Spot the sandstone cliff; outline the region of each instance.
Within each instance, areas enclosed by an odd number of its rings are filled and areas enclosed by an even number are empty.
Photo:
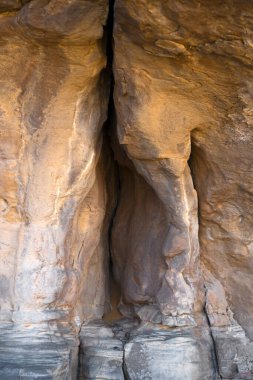
[[[253,242],[252,238],[253,152],[253,69],[253,3],[249,0],[178,0],[92,0],[0,0],[0,229],[0,379],[33,379],[182,380],[253,379]]]

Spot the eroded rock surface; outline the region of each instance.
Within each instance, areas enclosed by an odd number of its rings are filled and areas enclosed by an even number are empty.
[[[139,179],[139,187],[149,188],[149,199],[141,198],[145,190],[138,189],[134,192],[133,209],[144,207],[147,215],[143,217],[143,212],[135,213],[124,209],[129,215],[129,225],[141,225],[143,240],[140,244],[145,252],[145,256],[152,260],[156,255],[160,258],[147,271],[145,267],[146,261],[142,254],[137,254],[136,249],[139,239],[131,239],[131,229],[128,228],[127,265],[118,266],[120,278],[126,270],[127,283],[123,283],[123,299],[126,304],[156,304],[160,310],[163,323],[173,326],[183,324],[194,324],[193,313],[198,307],[196,297],[199,279],[199,259],[197,204],[197,199],[187,161],[191,152],[190,135],[192,125],[200,123],[200,115],[195,112],[194,105],[188,98],[181,95],[176,82],[177,77],[174,71],[180,71],[172,58],[159,54],[164,48],[154,46],[154,41],[166,38],[169,33],[170,19],[163,13],[167,6],[154,2],[148,3],[140,1],[117,1],[115,13],[115,103],[117,114],[117,127],[119,140],[133,164],[135,174]],[[122,261],[121,251],[116,238],[114,242],[115,257]],[[145,246],[144,240],[154,238],[156,246],[149,243]],[[120,220],[115,226],[116,233],[119,237]],[[151,234],[151,221],[154,223],[156,230]],[[152,271],[160,279],[153,281]],[[118,215],[124,225],[124,216]],[[158,29],[154,26],[159,18]],[[178,112],[179,105],[183,112]],[[128,54],[123,54],[127,48]],[[138,264],[142,259],[143,265]],[[158,207],[152,206],[158,203]]]
[[[252,142],[252,39],[253,7],[250,1],[171,1],[117,0],[115,4],[115,60],[114,64],[115,86],[115,101],[118,139],[127,157],[118,159],[122,175],[122,195],[115,219],[113,241],[113,254],[115,258],[115,274],[122,286],[122,302],[121,311],[126,315],[137,315],[143,320],[171,326],[198,325],[204,312],[207,316],[217,356],[220,376],[231,379],[253,378],[251,343],[252,335],[252,254],[251,250]]]
[[[179,380],[183,379],[202,380],[217,379],[212,342],[208,329],[193,329],[195,328],[167,330],[163,328],[155,328],[151,326],[147,326],[136,331],[125,346],[125,357],[126,377],[133,380],[150,379],[158,379]]]
[[[186,380],[253,380],[253,292],[252,189],[253,41],[253,3],[248,0],[198,0],[116,0],[112,2],[105,0],[0,0],[0,305],[0,379],[29,379]],[[110,311],[109,289],[111,284],[111,305],[119,309]]]
[[[98,163],[102,142],[101,129],[106,118],[108,98],[108,84],[102,72],[106,65],[106,59],[103,27],[106,23],[108,8],[107,1],[54,0],[50,1],[0,1],[0,75],[1,87],[0,92],[1,138],[0,145],[1,167],[0,203],[1,213],[0,321],[9,323],[8,334],[0,332],[1,347],[6,347],[1,353],[0,378],[7,379],[4,365],[10,369],[9,378],[42,378],[65,379],[76,378],[77,354],[78,343],[75,338],[83,319],[103,317],[107,291],[107,239],[105,211],[107,199],[105,183],[106,167],[106,158]],[[47,375],[38,375],[33,366],[26,369],[34,360],[30,355],[35,350],[38,356],[38,373],[48,366]],[[33,339],[30,329],[38,336],[43,335],[39,341]],[[67,371],[66,354],[72,360]],[[47,361],[51,353],[55,353],[55,360]],[[9,358],[13,358],[13,365],[8,367]],[[51,334],[56,340],[55,344],[51,342]],[[63,343],[57,344],[57,335]],[[27,346],[28,335],[32,338]],[[62,364],[66,370],[59,370]],[[72,344],[75,352],[72,356]],[[16,354],[17,341],[19,348]],[[54,326],[52,333],[51,322]]]

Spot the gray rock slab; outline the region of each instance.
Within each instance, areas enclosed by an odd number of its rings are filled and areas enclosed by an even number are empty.
[[[0,380],[26,380],[30,379],[57,380],[72,380],[76,379],[77,373],[77,368],[78,350],[79,342],[76,336],[72,335],[70,330],[67,328],[47,330],[37,326],[14,326],[9,324],[0,327]]]
[[[212,343],[210,336],[207,329],[193,328],[187,329],[158,329],[136,332],[136,335],[131,337],[125,346],[124,364],[127,377],[128,380],[210,380],[218,379],[215,368],[215,362]]]

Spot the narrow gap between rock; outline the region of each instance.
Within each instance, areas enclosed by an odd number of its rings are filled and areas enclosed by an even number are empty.
[[[119,168],[117,162],[114,158],[113,146],[113,142],[116,137],[115,124],[116,124],[114,104],[113,94],[114,90],[113,61],[113,36],[114,14],[114,0],[110,0],[107,22],[104,28],[104,37],[103,35],[105,53],[107,58],[107,65],[103,74],[106,82],[109,87],[109,96],[107,114],[107,119],[104,124],[102,132],[103,142],[102,155],[104,150],[106,158],[110,161],[109,165],[110,169],[106,179],[107,197],[107,213],[110,214],[110,218],[108,232],[108,254],[107,258],[108,262],[107,281],[107,285],[109,289],[109,299],[105,307],[108,311],[106,311],[103,317],[105,324],[113,322],[121,318],[122,317],[117,308],[120,298],[121,291],[119,286],[114,279],[113,272],[113,262],[111,252],[111,240],[114,220],[118,204],[120,193],[120,186]],[[83,379],[84,371],[82,364],[83,359],[85,356],[85,351],[81,343],[79,347],[78,379]]]
[[[108,107],[108,113],[107,120],[104,126],[104,139],[109,147],[114,171],[110,174],[115,178],[108,178],[108,181],[114,181],[114,190],[115,194],[112,194],[112,188],[108,192],[108,197],[111,198],[115,195],[114,208],[111,217],[108,233],[109,261],[109,293],[111,310],[104,315],[103,319],[107,322],[111,322],[120,318],[121,316],[117,309],[121,293],[119,284],[115,281],[113,273],[113,263],[111,251],[112,249],[111,245],[113,224],[118,204],[120,193],[120,180],[118,164],[114,158],[113,145],[113,141],[116,136],[116,125],[115,127],[116,119],[113,96],[114,94],[114,86],[113,63],[113,38],[114,16],[114,0],[110,0],[109,3],[109,10],[107,24],[105,30],[107,45],[106,51],[107,55],[107,74],[109,77],[110,89]]]

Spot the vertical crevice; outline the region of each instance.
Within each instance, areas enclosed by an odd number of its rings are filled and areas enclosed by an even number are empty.
[[[111,240],[112,242],[112,235],[113,225],[118,205],[120,194],[120,182],[119,167],[114,155],[114,148],[116,136],[116,117],[114,105],[114,86],[113,63],[113,53],[114,55],[113,40],[114,14],[114,0],[109,0],[109,11],[104,34],[106,49],[107,62],[106,71],[107,81],[110,88],[109,91],[107,118],[103,128],[103,138],[105,149],[106,149],[111,168],[108,178],[106,178],[106,183],[108,198],[108,208],[107,212],[110,213],[109,219],[108,234],[107,238],[109,255],[108,260],[108,284],[109,288],[110,304],[105,313],[103,319],[108,322],[121,318],[121,316],[117,310],[117,305],[120,299],[120,285],[115,282],[113,271],[112,248]],[[112,309],[109,312],[108,309]]]
[[[112,233],[114,220],[118,205],[120,194],[120,180],[118,164],[114,157],[113,144],[115,137],[115,126],[116,118],[114,104],[114,86],[113,63],[113,56],[114,52],[113,43],[114,11],[114,0],[109,0],[109,11],[107,23],[107,69],[110,80],[110,89],[108,107],[108,116],[104,131],[104,138],[107,142],[109,147],[113,164],[113,190],[112,187],[112,179],[108,178],[108,197],[114,197],[114,203],[109,225],[108,232],[109,263],[109,280],[110,296],[111,312],[110,312],[104,316],[104,320],[109,321],[119,318],[120,316],[117,310],[117,306],[120,296],[120,285],[116,283],[113,273],[112,246]]]
[[[113,35],[114,13],[114,0],[109,0],[109,10],[106,29],[107,39],[107,70],[110,82],[110,86],[108,106],[107,120],[104,127],[104,140],[108,142],[108,146],[110,147],[111,158],[114,164],[115,171],[114,176],[116,184],[116,198],[115,203],[110,222],[108,234],[109,247],[110,257],[110,264],[111,262],[111,234],[114,216],[115,216],[118,200],[118,190],[119,186],[118,179],[119,175],[118,171],[118,167],[114,159],[111,141],[112,141],[113,128],[115,121],[115,113],[113,96],[114,88],[113,63]]]
[[[223,378],[220,373],[219,368],[218,354],[215,340],[213,335],[212,328],[208,314],[206,308],[206,294],[207,290],[205,286],[205,301],[204,308],[203,310],[206,316],[207,323],[209,328],[210,336],[212,341],[213,347],[213,357],[215,369],[220,379],[220,380],[224,379]]]
[[[123,356],[122,369],[124,377],[124,380],[129,380],[129,378],[127,372],[125,357],[125,346],[126,342],[123,347]]]

